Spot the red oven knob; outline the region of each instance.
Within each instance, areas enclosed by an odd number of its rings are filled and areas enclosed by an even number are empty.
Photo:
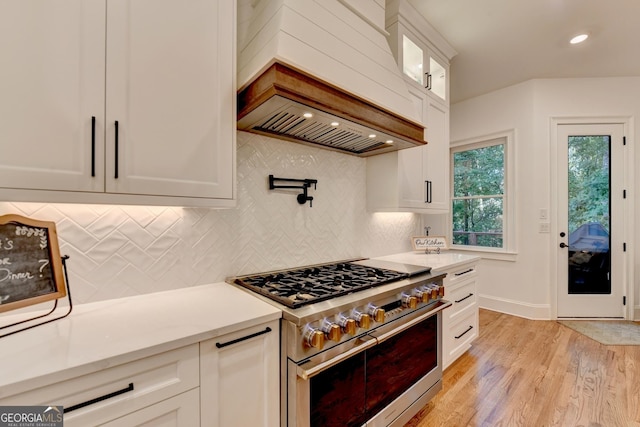
[[[305,340],[306,344],[312,347],[316,348],[320,350],[324,347],[325,335],[323,331],[316,329],[309,329],[305,334]]]
[[[322,330],[326,335],[328,339],[337,342],[339,342],[342,336],[342,333],[340,325],[330,322],[325,322],[322,327]]]
[[[383,309],[370,304],[368,308],[368,312],[372,317],[374,321],[379,323],[383,323],[385,319],[385,310]]]

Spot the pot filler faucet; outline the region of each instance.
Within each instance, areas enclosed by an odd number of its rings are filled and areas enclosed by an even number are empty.
[[[305,204],[308,200],[311,208],[312,206],[313,197],[308,195],[308,189],[313,185],[314,189],[317,189],[317,179],[297,179],[281,178],[277,178],[272,175],[269,175],[269,190],[280,189],[301,189],[303,192],[297,196],[297,200],[299,204]],[[287,182],[300,183],[295,185],[278,185],[274,183],[277,181],[283,181]]]

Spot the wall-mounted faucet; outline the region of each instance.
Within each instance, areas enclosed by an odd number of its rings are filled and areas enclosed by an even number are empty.
[[[281,178],[277,178],[272,175],[269,175],[269,190],[280,189],[301,189],[302,193],[297,196],[297,200],[299,204],[304,204],[308,201],[310,203],[310,207],[312,207],[313,197],[308,195],[308,189],[313,185],[315,190],[318,182],[316,179],[297,179]],[[280,185],[275,183],[276,181],[287,182],[292,183],[290,182],[296,183],[295,185],[291,184],[284,185]]]

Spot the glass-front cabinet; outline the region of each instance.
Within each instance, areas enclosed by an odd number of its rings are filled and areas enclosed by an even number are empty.
[[[448,97],[447,94],[448,84],[447,86],[448,71],[444,61],[439,58],[427,47],[406,33],[402,32],[401,55],[396,56],[401,60],[403,73],[412,81],[429,91],[443,101],[447,101]]]

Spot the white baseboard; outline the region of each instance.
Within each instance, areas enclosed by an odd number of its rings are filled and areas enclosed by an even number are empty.
[[[533,320],[551,320],[551,315],[550,317],[551,310],[549,304],[532,304],[519,301],[504,299],[491,296],[481,295],[479,297],[479,307],[487,309]]]

